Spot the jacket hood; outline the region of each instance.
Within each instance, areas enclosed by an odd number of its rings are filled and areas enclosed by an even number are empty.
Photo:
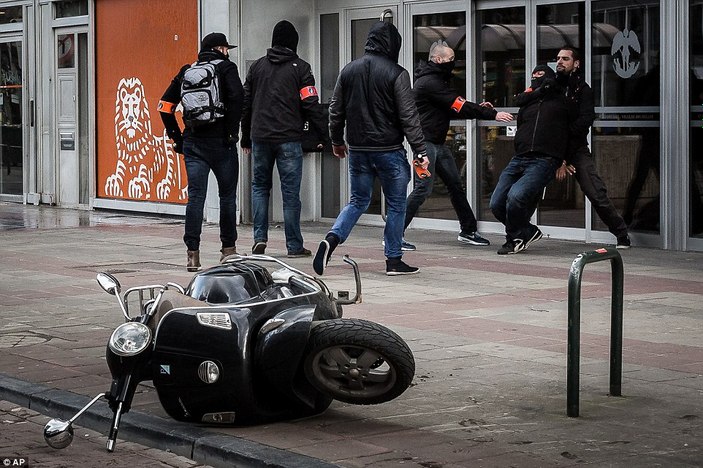
[[[276,24],[273,30],[271,47],[279,46],[287,48],[297,53],[297,47],[299,40],[299,36],[293,24],[286,20],[282,20]]]
[[[282,46],[278,45],[268,49],[266,57],[270,62],[275,63],[282,63],[294,60],[299,57],[294,51],[289,48]]]
[[[401,37],[396,27],[389,23],[379,21],[372,26],[369,32],[366,43],[365,48],[366,53],[382,55],[397,63],[402,42]]]

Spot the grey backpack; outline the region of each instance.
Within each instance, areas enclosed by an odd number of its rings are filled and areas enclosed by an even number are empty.
[[[186,124],[193,127],[210,124],[224,117],[225,107],[222,100],[219,75],[216,66],[223,61],[219,59],[207,62],[194,62],[184,73],[181,88],[181,101],[183,108],[183,117]]]

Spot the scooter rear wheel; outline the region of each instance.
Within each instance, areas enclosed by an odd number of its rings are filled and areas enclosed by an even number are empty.
[[[415,365],[412,352],[400,336],[383,326],[373,322],[356,319],[332,319],[313,323],[304,361],[305,374],[310,383],[321,392],[337,400],[353,404],[376,404],[390,401],[405,391],[409,386],[414,375]]]

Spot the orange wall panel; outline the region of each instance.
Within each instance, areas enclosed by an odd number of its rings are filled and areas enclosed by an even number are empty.
[[[97,167],[97,197],[106,198],[177,203],[185,203],[187,199],[187,180],[182,156],[175,153],[166,134],[157,109],[159,99],[180,67],[195,60],[199,48],[197,0],[96,0],[95,10],[96,14],[95,28]]]

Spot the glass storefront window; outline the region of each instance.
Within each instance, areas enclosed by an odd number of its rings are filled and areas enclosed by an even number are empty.
[[[430,46],[437,41],[443,41],[454,50],[455,60],[455,67],[449,85],[462,95],[466,95],[466,17],[464,12],[448,12],[418,15],[413,16],[413,60],[412,69],[414,70],[422,63],[428,61]],[[451,203],[449,193],[441,177],[435,177],[431,194],[418,211],[417,217],[440,219],[456,220],[456,214]],[[466,130],[465,121],[455,121],[448,131],[445,146],[451,151],[462,181],[466,181],[467,159]]]
[[[332,96],[339,71],[340,58],[339,53],[339,14],[320,15],[320,33],[321,41],[320,56],[321,60],[320,93],[321,103],[327,107]],[[321,187],[321,216],[333,218],[341,211],[340,190],[340,178],[341,160],[333,156],[332,152],[326,151],[321,159],[322,182]]]
[[[57,36],[57,64],[58,68],[75,68],[75,39],[73,34],[63,34]]]
[[[689,213],[689,236],[703,238],[703,104],[703,0],[691,0],[689,20],[690,60],[689,84],[690,100],[690,125],[691,129],[690,138],[689,165],[690,192]]]
[[[22,130],[22,41],[0,43],[0,194],[23,195],[23,153]]]
[[[15,6],[11,7],[0,8],[0,24],[4,24],[21,23],[23,19],[23,12],[21,6]]]
[[[525,11],[523,7],[514,7],[478,11],[476,16],[479,39],[477,46],[477,55],[479,59],[478,78],[477,82],[478,94],[483,100],[491,102],[495,107],[515,107],[514,97],[525,89]],[[480,126],[478,146],[478,206],[474,207],[478,219],[485,221],[496,221],[489,207],[490,197],[500,174],[512,157],[514,152],[513,141],[514,127],[498,126]]]
[[[66,0],[68,1],[56,2],[55,5],[55,18],[61,18],[88,15],[88,0]]]
[[[592,136],[592,149],[601,175],[606,181],[610,198],[621,213],[631,231],[659,232],[660,194],[659,172],[660,164],[659,144],[660,140],[659,118],[660,80],[659,52],[660,48],[660,9],[658,1],[618,0],[604,0],[592,2],[592,85],[596,105],[597,121]],[[594,229],[606,229],[600,219],[594,216]]]

